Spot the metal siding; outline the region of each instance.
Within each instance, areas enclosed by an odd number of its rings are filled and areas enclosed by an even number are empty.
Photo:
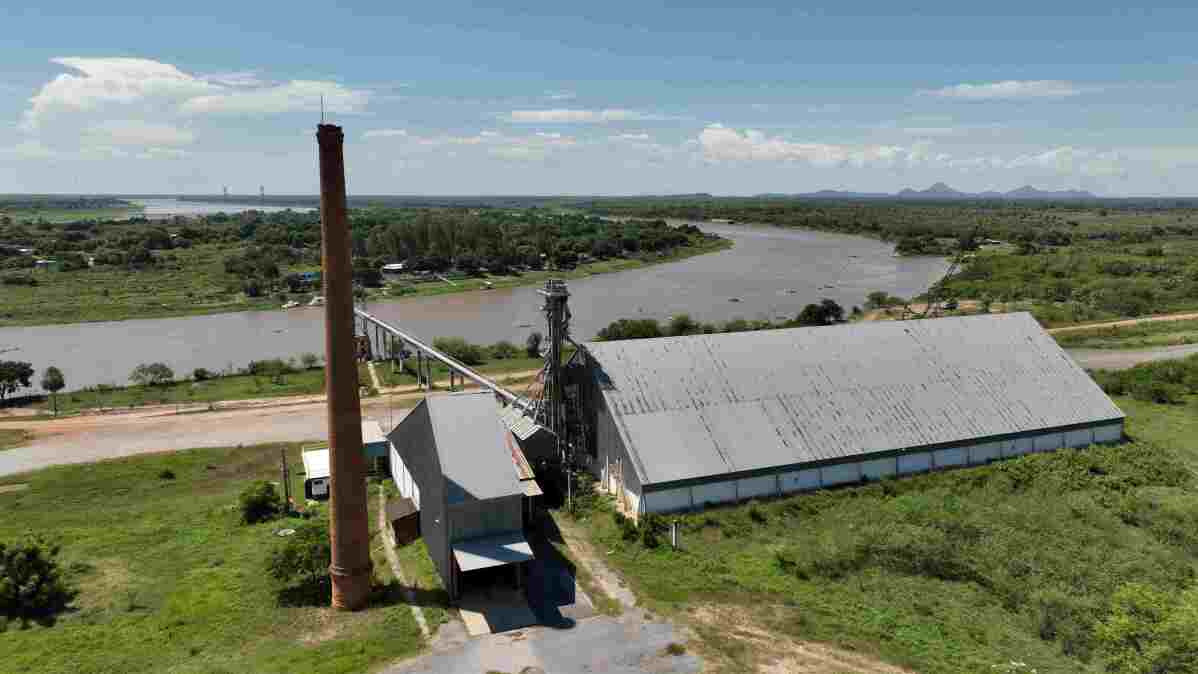
[[[973,465],[981,465],[993,460],[1002,459],[1002,451],[1003,443],[999,442],[992,442],[978,444],[969,448],[970,463]]]
[[[898,474],[910,474],[930,471],[932,468],[932,453],[923,452],[906,455],[898,456]]]
[[[821,482],[822,486],[830,486],[861,481],[861,463],[850,463],[823,467],[820,468]]]
[[[778,493],[778,478],[774,475],[769,475],[753,478],[739,479],[737,489],[739,498],[742,499],[775,495]]]
[[[483,500],[462,502],[448,506],[451,523],[450,543],[483,537],[489,537],[504,533],[522,530],[523,525],[522,496],[509,496]]]
[[[1115,425],[1104,425],[1094,427],[1094,442],[1098,444],[1107,443],[1118,442],[1122,440],[1123,430],[1123,423]]]
[[[1093,444],[1093,429],[1083,429],[1079,430],[1071,431],[1065,433],[1064,443],[1066,447],[1076,448],[1077,447],[1085,447]]]
[[[728,503],[736,500],[736,486],[735,481],[727,481],[723,482],[715,482],[692,487],[695,506],[700,506],[710,503]]]
[[[1057,450],[1064,446],[1064,433],[1048,433],[1041,435],[1035,436],[1034,441],[1035,452],[1043,452]]]
[[[702,478],[716,479],[723,474],[873,454],[1122,418],[1122,412],[1027,313],[901,322],[875,322],[811,328],[592,343],[585,345],[595,365],[603,403],[621,432],[629,455],[644,485]]]
[[[1023,437],[1003,442],[1003,457],[1012,457],[1034,452],[1034,438],[1030,437]]]
[[[950,448],[933,452],[933,462],[935,468],[941,468],[957,466],[964,466],[967,462],[967,448]]]
[[[896,458],[886,458],[862,462],[862,475],[867,479],[875,480],[895,475],[897,474],[897,463]]]
[[[680,488],[646,493],[643,497],[646,512],[655,513],[671,512],[689,509],[691,505],[691,496],[689,488]]]
[[[431,559],[447,588],[452,588],[452,572],[445,499],[445,480],[441,471],[426,399],[417,405],[388,436],[399,457],[419,490],[421,499],[420,508],[421,534],[426,544]]]
[[[801,491],[815,489],[821,487],[820,469],[811,469],[784,473],[780,475],[782,491],[786,492]]]

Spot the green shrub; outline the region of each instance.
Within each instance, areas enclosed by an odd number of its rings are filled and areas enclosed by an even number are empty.
[[[203,367],[193,369],[193,380],[197,382],[205,381],[213,378],[213,373]]]
[[[664,517],[655,513],[647,513],[641,518],[640,529],[642,542],[645,547],[652,549],[658,547],[661,543],[661,538],[668,532],[669,527]]]
[[[271,482],[259,480],[249,484],[239,497],[239,507],[243,523],[252,524],[270,520],[278,516],[283,510],[282,499]]]
[[[172,470],[168,468],[163,468],[158,474],[158,478],[164,480],[172,480],[176,479],[176,474]]]
[[[459,337],[442,337],[434,340],[433,347],[466,365],[478,365],[484,362],[484,356],[483,349],[479,346],[468,342],[464,339]]]
[[[271,576],[280,581],[288,582],[297,579],[311,583],[319,582],[328,575],[331,561],[331,552],[327,520],[323,518],[317,518],[300,523],[295,529],[295,533],[285,538],[284,543],[272,551],[267,563],[267,569]]]
[[[520,355],[520,350],[512,343],[508,341],[500,341],[492,345],[489,349],[491,357],[497,359],[508,359],[515,358]]]
[[[0,614],[8,619],[29,620],[48,620],[65,609],[73,597],[73,593],[67,586],[62,576],[57,560],[59,548],[37,537],[13,544],[0,543]]]

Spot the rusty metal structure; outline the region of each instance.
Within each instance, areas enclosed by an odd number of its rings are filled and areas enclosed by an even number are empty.
[[[347,213],[342,129],[337,125],[319,124],[317,132],[321,194],[322,260],[326,302],[325,307],[326,369],[331,488],[330,493],[330,522],[332,605],[338,609],[355,610],[365,607],[370,590],[371,566],[368,525],[365,458],[363,450],[354,322],[352,252]]]

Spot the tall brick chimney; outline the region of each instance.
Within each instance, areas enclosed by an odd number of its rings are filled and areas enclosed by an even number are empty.
[[[317,132],[320,171],[323,278],[325,300],[326,369],[331,487],[330,500],[330,522],[332,605],[338,609],[355,610],[365,607],[370,589],[371,568],[365,475],[357,365],[354,349],[354,328],[351,245],[347,214],[342,129],[337,125],[319,124]]]

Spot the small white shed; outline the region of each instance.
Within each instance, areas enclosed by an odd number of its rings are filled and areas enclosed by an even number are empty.
[[[305,471],[304,493],[306,499],[319,501],[328,500],[330,485],[330,467],[329,450],[327,447],[322,449],[312,449],[303,451],[303,460]]]

